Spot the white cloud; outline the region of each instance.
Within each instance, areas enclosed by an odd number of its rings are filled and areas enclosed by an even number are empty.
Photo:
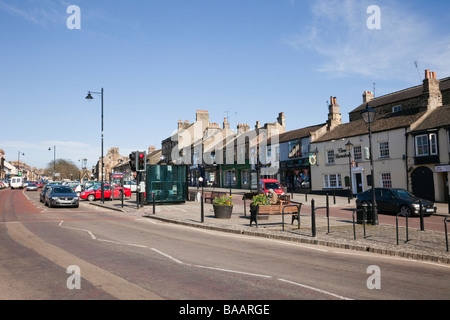
[[[0,10],[2,10],[13,16],[20,18],[38,25],[44,28],[59,23],[65,22],[67,18],[66,10],[69,5],[68,1],[61,0],[57,1],[45,0],[38,1],[38,2],[30,0],[25,1],[21,1],[19,6],[15,1],[13,6],[10,1],[4,0],[0,0]]]
[[[369,30],[367,26],[367,19],[372,15],[367,13],[367,8],[374,3],[367,0],[360,1],[352,0],[316,0],[311,7],[312,23],[306,27],[298,34],[285,38],[285,43],[298,50],[310,50],[319,54],[321,59],[317,71],[338,76],[342,76],[355,74],[373,77],[389,77],[406,80],[412,77],[417,81],[417,73],[413,62],[418,61],[423,68],[433,68],[441,75],[450,75],[450,35],[445,38],[439,37],[427,22],[430,18],[421,16],[416,12],[411,12],[403,4],[399,4],[394,1],[386,1],[378,5],[381,10],[381,30]]]

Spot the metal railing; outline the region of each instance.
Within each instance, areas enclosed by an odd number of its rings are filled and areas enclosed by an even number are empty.
[[[445,235],[446,241],[446,251],[449,252],[448,234],[447,231],[447,222],[449,221],[447,221],[449,217],[446,217],[444,220]]]
[[[366,238],[366,228],[367,210],[365,206],[364,209],[354,209],[352,214],[353,224],[353,228],[354,240],[356,240],[356,227],[355,214],[357,214],[357,212],[362,212],[363,216],[362,223],[363,221],[363,232],[364,236],[362,237]]]
[[[397,245],[399,245],[399,229],[398,220],[399,216],[404,216],[406,219],[406,239],[405,243],[409,242],[410,241],[409,237],[408,228],[408,216],[406,213],[405,215],[402,213],[398,213],[396,216],[396,237]]]

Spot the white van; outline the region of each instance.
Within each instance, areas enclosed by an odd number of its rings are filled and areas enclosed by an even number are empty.
[[[22,177],[15,177],[11,178],[11,189],[22,189],[24,188],[24,184],[23,179]]]

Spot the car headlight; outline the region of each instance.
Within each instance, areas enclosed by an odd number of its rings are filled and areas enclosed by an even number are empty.
[[[420,205],[418,204],[412,204],[412,205],[415,209],[416,210],[418,211],[420,209]]]
[[[51,200],[55,200],[58,201],[61,200],[57,197],[51,197]]]

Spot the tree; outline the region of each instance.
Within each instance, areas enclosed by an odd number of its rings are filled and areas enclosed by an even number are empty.
[[[69,179],[74,180],[74,179],[78,180],[80,175],[80,172],[78,167],[70,160],[61,159],[57,159],[56,162],[53,161],[48,164],[46,169],[45,170],[45,174],[49,177],[53,177],[55,172],[60,174],[60,176],[59,177],[55,177],[57,181],[58,180]]]

